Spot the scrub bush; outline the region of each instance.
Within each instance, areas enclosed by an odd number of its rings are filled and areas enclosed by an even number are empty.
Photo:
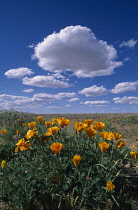
[[[126,175],[129,169],[126,165],[135,163],[138,156],[138,152],[130,150],[122,139],[121,135],[112,131],[110,132],[111,125],[109,121],[106,128],[106,123],[93,121],[87,118],[84,122],[76,122],[72,133],[67,132],[68,126],[71,122],[67,119],[63,118],[54,119],[48,123],[41,118],[43,117],[38,117],[31,121],[26,123],[14,117],[12,126],[5,125],[6,133],[1,132],[1,137],[3,140],[0,150],[1,159],[0,184],[1,200],[9,205],[9,209],[30,210],[35,209],[54,210],[93,209],[127,209],[131,207],[131,197],[127,189],[126,184],[127,179]]]

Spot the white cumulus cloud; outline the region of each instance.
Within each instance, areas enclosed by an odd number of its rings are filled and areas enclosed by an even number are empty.
[[[108,94],[109,91],[105,88],[102,86],[98,87],[97,85],[93,85],[93,86],[86,88],[83,89],[77,92],[80,94],[84,94],[86,97],[93,96],[99,96]]]
[[[69,97],[73,97],[76,96],[76,93],[62,92],[63,93],[54,94],[56,95],[52,94],[40,93],[34,95],[32,99],[34,101],[38,101],[42,103],[45,103],[50,102],[54,100],[59,100],[63,98]]]
[[[101,101],[87,101],[82,104],[89,105],[105,105],[110,103],[110,101],[106,101],[105,100]]]
[[[89,28],[78,25],[76,26],[69,26],[63,29],[58,33],[54,33],[44,38],[44,40],[36,45],[34,49],[34,53],[33,58],[38,60],[38,65],[44,69],[52,72],[63,71],[70,71],[74,73],[78,77],[90,77],[106,75],[110,75],[114,72],[114,68],[115,68],[123,64],[114,60],[117,58],[117,52],[113,46],[107,44],[107,42],[102,40],[98,40],[92,31]]]
[[[62,108],[63,110],[63,107],[50,106],[48,106],[45,108],[52,109],[61,109]]]
[[[119,83],[110,91],[114,94],[122,93],[126,92],[135,91],[136,90],[138,85],[138,81],[134,81],[136,82],[125,82]]]
[[[25,77],[22,80],[23,84],[31,86],[43,87],[56,88],[66,88],[70,86],[69,83],[58,80],[53,77],[55,76],[45,76],[43,75],[39,76],[39,75],[31,78]]]
[[[2,100],[6,99],[15,100],[19,100],[17,99],[21,100],[25,100],[30,98],[23,96],[18,96],[5,94],[1,94],[3,95],[0,95],[0,99]]]
[[[26,111],[31,110],[33,107],[34,109],[37,108],[44,106],[42,105],[50,104],[54,101],[61,100],[63,98],[71,98],[76,96],[76,93],[64,92],[63,92],[56,94],[52,94],[42,93],[34,94],[33,97],[19,96],[5,94],[1,94],[0,97],[1,108],[5,109],[9,109],[14,108],[14,110],[18,109]]]
[[[33,74],[32,70],[28,68],[20,67],[22,68],[12,69],[11,69],[5,72],[5,76],[7,76],[9,78],[14,78],[19,79],[27,75],[29,75]]]
[[[132,48],[136,45],[137,41],[138,40],[131,39],[128,41],[123,41],[120,45],[120,47],[127,47]]]
[[[33,89],[26,89],[24,90],[23,91],[23,92],[30,93],[31,93],[35,90]]]
[[[72,105],[66,104],[65,107],[70,107]]]
[[[73,98],[67,101],[70,102],[75,102],[81,99],[77,98]]]
[[[138,97],[130,96],[125,96],[121,98],[119,97],[113,98],[114,103],[117,103],[115,104],[119,103],[124,104],[125,103],[134,104],[138,104]]]
[[[72,92],[74,93],[66,92],[62,92],[55,95],[56,100],[57,99],[60,99],[66,97],[75,97],[76,95],[76,93]]]
[[[23,96],[17,96],[5,94],[1,94],[3,95],[0,95],[1,107],[5,109],[9,109],[13,108],[15,110],[24,110],[26,111],[32,107],[37,108],[37,104],[35,104],[32,102],[32,98],[27,97]]]

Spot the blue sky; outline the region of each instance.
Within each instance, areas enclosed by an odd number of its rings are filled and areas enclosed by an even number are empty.
[[[129,1],[109,0],[65,0],[26,0],[22,1],[16,0],[0,0],[0,26],[1,30],[0,37],[0,109],[14,109],[19,111],[36,113],[40,114],[44,113],[111,113],[138,112],[138,21],[138,0]]]

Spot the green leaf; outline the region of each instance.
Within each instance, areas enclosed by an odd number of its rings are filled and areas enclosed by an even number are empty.
[[[69,187],[68,184],[66,184],[62,186],[63,190],[66,191],[70,188]]]

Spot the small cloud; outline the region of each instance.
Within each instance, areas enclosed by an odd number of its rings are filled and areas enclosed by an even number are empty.
[[[29,48],[34,48],[36,46],[33,44],[26,46]]]
[[[96,105],[96,106],[101,108],[102,107],[106,107],[108,105],[106,104],[102,104],[104,105],[99,104],[101,105]]]
[[[68,104],[66,105],[65,106],[65,107],[69,107],[72,106]]]
[[[35,90],[33,89],[26,89],[24,90],[23,91],[23,92],[30,93],[31,93]]]
[[[64,107],[62,107],[51,106],[47,106],[48,109],[60,109]]]
[[[124,40],[119,46],[122,47],[127,47],[132,48],[136,45],[137,41],[138,40],[130,39],[130,40],[125,42]]]
[[[34,102],[38,102],[42,104],[42,103],[45,104],[52,103],[50,102],[54,100],[54,95],[53,94],[39,93],[37,94],[36,94],[32,97],[32,101]]]
[[[52,75],[56,78],[59,79],[66,79],[65,76],[62,75],[60,71],[56,72]]]
[[[6,99],[15,100],[19,100],[17,99],[22,100],[27,100],[30,98],[23,96],[17,96],[5,94],[1,94],[3,95],[0,95],[0,99],[4,100]]]
[[[69,26],[63,29],[58,33],[54,33],[44,38],[44,40],[35,46],[34,51],[33,59],[38,59],[38,65],[47,71],[55,72],[59,71],[65,72],[65,71],[69,72],[73,72],[73,74],[80,78],[100,76],[106,75],[110,75],[114,73],[114,69],[122,65],[122,62],[114,61],[117,57],[117,52],[113,46],[107,44],[107,42],[102,40],[98,40],[93,32],[89,28],[78,25],[76,26]]]
[[[77,94],[73,93],[65,92],[67,93],[63,92],[61,93],[59,93],[55,95],[53,94],[39,93],[34,95],[32,99],[33,101],[37,101],[43,103],[48,103],[54,100],[59,100],[63,98],[69,97],[73,97]]]
[[[19,79],[27,75],[30,75],[34,73],[33,71],[32,73],[32,70],[28,68],[20,67],[22,68],[12,69],[11,69],[5,72],[5,76],[7,76],[9,78],[14,78]]]
[[[134,81],[136,82],[125,82],[119,83],[110,91],[114,94],[123,93],[125,92],[136,91],[138,85],[138,81]]]
[[[70,102],[75,102],[81,99],[77,98],[73,98],[67,101]]]
[[[66,88],[70,86],[69,83],[58,80],[53,77],[55,76],[42,76],[44,75],[40,76],[39,75],[31,78],[25,77],[22,79],[23,84],[31,86],[43,87],[54,88]]]
[[[82,104],[89,105],[103,105],[111,103],[109,102],[111,101],[107,101],[103,100],[104,101],[87,101]]]
[[[75,97],[76,95],[76,93],[72,92],[74,93],[66,92],[61,92],[63,93],[59,93],[55,95],[55,96],[56,99],[60,99],[66,97]]]
[[[138,97],[130,96],[126,97],[128,96],[125,96],[121,98],[119,97],[113,98],[114,103],[117,103],[115,104],[119,103],[124,104],[125,103],[134,104],[138,104]]]
[[[85,88],[80,91],[78,91],[79,94],[83,94],[87,97],[94,96],[100,96],[108,94],[109,91],[105,88],[103,86],[99,87],[95,85],[92,86],[88,88]]]
[[[127,57],[123,60],[126,61],[131,60],[129,59],[131,58]]]

